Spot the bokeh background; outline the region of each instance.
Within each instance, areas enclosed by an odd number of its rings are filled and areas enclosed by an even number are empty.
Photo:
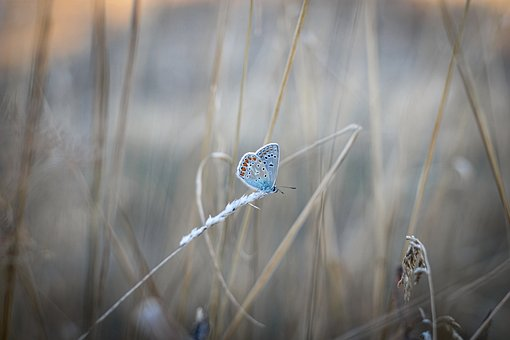
[[[247,190],[233,175],[240,154],[258,149],[271,129],[271,141],[280,143],[282,159],[353,123],[364,127],[330,185],[315,203],[291,247],[247,310],[263,327],[243,318],[230,338],[242,339],[415,338],[428,329],[419,312],[431,318],[427,279],[422,277],[406,305],[396,284],[406,236],[410,230],[427,246],[435,292],[437,315],[453,317],[461,329],[446,321],[441,338],[454,337],[447,328],[468,339],[510,290],[510,222],[502,198],[510,182],[510,3],[506,1],[472,1],[466,13],[464,1],[391,0],[377,1],[312,1],[307,5],[299,36],[294,39],[303,3],[293,0],[263,1],[77,0],[1,0],[0,5],[0,161],[1,339],[74,339],[87,330],[92,323],[151,268],[177,247],[182,236],[202,223],[196,201],[196,176],[201,161],[216,150],[231,156],[234,164],[211,158],[203,168],[202,195],[205,216],[214,215]],[[258,202],[259,210],[247,206],[208,232],[214,254],[202,236],[178,254],[93,330],[91,337],[99,339],[160,339],[185,338],[193,333],[197,308],[205,309],[212,339],[223,338],[238,310],[217,279],[220,272],[238,302],[242,302],[347,141],[348,134],[320,145],[280,168],[277,185],[297,186]],[[506,303],[496,312],[485,336],[489,339],[509,338],[510,305]],[[423,167],[430,149],[433,153],[421,203],[414,209]],[[454,41],[447,37],[463,29],[463,38],[445,92]],[[277,101],[293,41],[296,48],[282,100]],[[437,136],[432,135],[443,97],[445,105]],[[483,139],[473,107],[487,125]],[[494,168],[499,168],[499,190],[495,175]]]

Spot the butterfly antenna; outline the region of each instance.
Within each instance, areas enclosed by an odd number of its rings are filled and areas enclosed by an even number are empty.
[[[284,194],[285,194],[280,188],[296,189],[296,187],[282,186],[280,186],[276,188],[276,191],[281,193]]]

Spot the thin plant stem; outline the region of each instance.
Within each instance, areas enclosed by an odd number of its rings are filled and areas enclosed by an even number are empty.
[[[204,225],[192,229],[190,233],[182,237],[178,247],[160,262],[141,279],[124,294],[94,322],[88,330],[79,337],[80,340],[85,339],[93,330],[93,329],[103,321],[114,311],[135,291],[140,287],[171,259],[194,240],[215,225],[222,222],[240,208],[272,194],[274,192],[267,192],[257,191],[248,195],[244,195],[240,198],[228,203],[223,211],[213,217],[209,216]],[[239,312],[237,312],[244,316],[240,310]]]
[[[278,118],[283,96],[285,92],[288,80],[293,63],[297,46],[304,21],[307,11],[308,4],[308,0],[303,0],[300,12],[298,21],[295,29],[290,51],[288,57],[279,90],[278,95],[271,119],[266,135],[264,139],[264,144],[268,143],[271,139],[276,122]]]
[[[427,253],[426,249],[422,244],[423,248],[424,256],[426,264],[428,269],[428,273],[427,275],[429,288],[430,302],[431,307],[432,327],[432,340],[436,340],[437,338],[437,328],[436,321],[437,319],[435,301],[433,283],[432,278],[432,274],[430,264]]]
[[[216,43],[212,69],[211,83],[210,83],[206,117],[205,132],[202,147],[202,158],[208,154],[211,146],[213,130],[214,130],[214,125],[215,105],[218,85],[220,74],[224,40],[227,25],[230,6],[230,0],[223,0],[219,10],[217,25]]]
[[[279,166],[280,168],[288,166],[288,164],[300,157],[304,155],[308,152],[324,144],[329,141],[333,140],[349,132],[353,132],[360,128],[355,124],[351,124],[346,127],[327,136],[318,140],[311,144],[301,149],[286,157],[281,161]],[[249,221],[251,214],[251,209],[246,212],[243,218],[242,226],[240,236],[237,242],[236,249],[236,253],[240,253],[243,244],[246,238],[247,230],[249,226]],[[231,269],[230,275],[229,286],[230,286],[237,271],[238,263],[238,256],[235,256],[230,271]]]
[[[247,295],[242,305],[244,309],[248,309],[262,289],[268,282],[293,243],[298,233],[301,229],[316,203],[316,201],[327,188],[339,167],[346,157],[361,129],[359,125],[356,131],[354,131],[341,153],[324,177],[304,208],[293,224],[265,267],[252,288]],[[222,338],[229,338],[233,337],[235,331],[239,325],[242,317],[242,313],[238,312],[226,330]]]
[[[313,143],[307,146],[284,158],[280,163],[280,167],[286,166],[288,162],[289,163],[293,161],[297,158],[305,154],[311,150],[318,147],[323,144],[329,141],[347,133],[356,131],[359,129],[359,125],[355,124],[350,124],[350,125],[325,137],[320,139]]]
[[[260,322],[256,320],[245,311],[242,308],[233,294],[229,289],[229,286],[225,280],[222,273],[218,262],[216,253],[212,244],[212,242],[208,234],[206,232],[205,237],[208,250],[213,263],[216,276],[224,290],[228,298],[252,323],[259,327],[265,326]],[[232,159],[226,154],[219,152],[215,152],[207,157],[201,162],[197,171],[196,180],[196,201],[202,224],[205,224],[205,215],[202,200],[202,178],[203,170],[208,160],[213,159],[220,159],[232,164]]]
[[[94,24],[93,31],[95,84],[94,103],[94,151],[93,180],[91,186],[92,205],[91,218],[91,242],[89,250],[89,271],[88,282],[91,299],[84,302],[91,305],[85,310],[89,313],[84,318],[91,323],[96,317],[98,309],[102,304],[106,278],[108,272],[111,247],[111,235],[110,230],[101,220],[100,214],[101,194],[106,148],[108,112],[109,84],[109,66],[106,36],[106,12],[104,0],[96,0],[94,6]],[[99,252],[101,232],[103,237],[102,248]],[[97,264],[97,254],[101,255]]]
[[[225,0],[221,2],[218,16],[216,40],[215,53],[213,63],[213,67],[207,107],[206,120],[206,127],[202,148],[202,159],[208,154],[213,141],[214,123],[214,119],[216,108],[217,92],[220,75],[222,56],[226,30],[229,17],[231,0]],[[217,325],[218,311],[220,300],[220,289],[217,280],[213,280],[212,286],[210,291],[209,314],[210,323]],[[219,265],[220,271],[222,264],[223,246],[225,239],[225,228],[219,229],[219,237],[220,243],[216,251],[217,257],[216,261]],[[214,333],[218,327],[213,328],[211,336],[214,338]]]
[[[316,317],[316,307],[317,309],[319,291],[318,287],[320,266],[322,262],[322,236],[324,232],[324,202],[326,196],[324,192],[320,198],[319,211],[317,215],[317,219],[314,224],[318,226],[313,231],[313,249],[312,272],[310,280],[310,292],[308,295],[306,311],[306,339],[314,339],[314,329]]]
[[[373,216],[373,226],[375,250],[377,260],[373,262],[374,278],[372,288],[372,308],[373,316],[378,315],[381,311],[385,269],[380,263],[386,262],[386,246],[389,235],[386,230],[385,201],[382,190],[383,176],[383,156],[381,126],[381,117],[379,81],[378,43],[376,30],[377,24],[377,0],[365,0],[365,32],[366,40],[369,107],[370,135],[371,183],[372,184],[374,209]]]
[[[251,213],[252,209],[250,209],[244,214],[241,225],[241,229],[236,243],[235,252],[230,269],[228,285],[231,286],[236,276],[237,272],[238,265],[240,257],[239,255],[242,251],[243,246],[247,238],[249,228],[250,224],[249,222],[251,217]]]
[[[374,319],[358,327],[352,329],[340,336],[333,338],[336,340],[342,340],[368,338],[370,334],[375,334],[381,329],[391,324],[396,324],[402,321],[402,317],[414,314],[417,308],[427,300],[424,296],[413,300],[413,302],[403,305],[387,314]],[[442,289],[437,295],[438,299],[453,302],[457,300],[486,283],[489,282],[493,282],[493,280],[497,275],[502,273],[510,268],[510,259],[507,259],[501,263],[486,274],[479,278],[471,282],[460,287],[457,285]]]
[[[25,288],[24,289],[30,302],[40,328],[40,337],[43,339],[50,339],[45,319],[46,314],[39,297],[38,290],[36,287],[36,281],[28,261],[24,260],[23,262],[18,265],[17,275],[21,286]]]
[[[4,275],[5,284],[3,293],[2,314],[0,321],[0,339],[5,340],[9,338],[13,305],[18,256],[20,252],[20,236],[25,225],[25,210],[27,202],[29,180],[34,159],[34,149],[38,127],[43,110],[44,90],[47,74],[49,54],[49,41],[51,32],[52,0],[40,1],[38,9],[37,25],[35,25],[36,35],[33,63],[30,78],[30,83],[27,101],[25,129],[22,149],[19,175],[16,192],[16,202],[13,219],[14,226],[7,252],[7,262]]]
[[[133,73],[137,48],[139,32],[140,12],[140,0],[133,0],[131,16],[130,37],[128,51],[128,56],[125,70],[121,96],[120,106],[118,116],[114,147],[112,158],[112,170],[110,178],[111,184],[109,201],[109,205],[107,213],[107,220],[110,224],[117,208],[118,190],[118,184],[120,176],[120,170],[123,164],[125,136],[127,121],[127,115],[129,106],[129,102],[133,81]]]
[[[236,123],[235,139],[234,141],[232,153],[232,158],[238,160],[238,154],[240,135],[241,125],[243,114],[243,110],[245,86],[248,68],[250,46],[251,44],[251,37],[253,17],[253,0],[250,0],[249,7],[247,29],[246,27],[244,52],[242,73],[239,88],[239,99]],[[235,185],[234,184],[236,176],[234,176],[236,163],[231,161],[230,166],[228,189],[228,198],[229,202],[233,198]],[[223,321],[226,304],[226,300],[219,305],[218,318],[218,325],[222,325]],[[239,253],[235,251],[232,262],[236,262]],[[229,229],[228,220],[224,228],[226,233]],[[207,235],[206,237],[207,244],[209,248],[210,242],[209,237]],[[226,286],[227,292],[231,282]],[[217,262],[214,258],[213,261],[216,265]]]
[[[269,192],[255,191],[248,195],[244,195],[240,198],[228,203],[223,211],[213,217],[209,216],[203,225],[192,229],[190,233],[182,237],[178,247],[160,262],[141,279],[125,293],[92,324],[88,330],[79,337],[80,340],[85,339],[93,330],[98,325],[117,309],[128,297],[148,280],[171,259],[194,240],[215,225],[224,221],[242,207],[264,198],[273,194],[273,192]],[[267,271],[268,266],[274,270],[284,255],[309,214],[316,200],[322,192],[326,190],[328,185],[333,178],[336,171],[346,157],[362,127],[352,124],[353,132],[346,145],[332,167],[325,176],[314,194],[310,199],[309,202],[287,234],[286,238],[273,256],[273,260],[266,267],[265,271]],[[245,311],[249,304],[245,301],[237,313],[235,320],[245,315]],[[219,153],[217,156],[229,158],[226,154]],[[202,186],[199,180],[196,186]],[[260,284],[261,279],[256,281]],[[253,294],[254,287],[251,292]]]
[[[138,282],[137,273],[135,273],[135,269],[131,266],[131,262],[128,258],[127,252],[124,245],[118,238],[111,225],[106,222],[106,215],[99,207],[98,211],[98,215],[101,220],[106,226],[111,234],[113,249],[121,266],[126,276],[133,282]],[[128,225],[125,229],[127,229],[131,245],[131,249],[135,252],[136,256],[139,260],[139,269],[140,273],[149,273],[149,268],[141,253],[140,248],[136,240],[132,234],[132,227]],[[88,192],[87,187],[87,180],[81,171],[74,167],[72,169],[84,190]],[[146,281],[148,281],[149,291],[156,296],[160,296],[157,290],[155,283],[150,276],[142,278]],[[182,331],[176,323],[169,317],[170,324],[176,333],[182,333]],[[87,332],[82,335],[84,338],[91,334],[92,331],[96,324],[101,323],[95,320],[94,323]],[[129,224],[126,214],[121,209],[120,211],[127,224]],[[88,204],[92,206],[92,198],[89,191]]]
[[[133,226],[130,221],[127,213],[119,207],[118,210],[120,214],[124,227],[125,234],[127,237],[130,248],[134,254],[133,256],[137,261],[138,272],[143,274],[149,272],[150,268],[144,256],[141,248],[135,234]],[[124,245],[114,231],[111,225],[107,225],[112,229],[112,237],[115,254],[119,257],[127,253]],[[160,295],[155,282],[151,279],[148,283],[149,292],[153,295],[159,297]],[[123,264],[125,268],[134,267],[129,259],[126,254],[119,263]],[[136,275],[132,275],[131,281],[135,281],[138,277]],[[127,273],[127,268],[123,270]],[[134,270],[133,274],[135,274]]]
[[[505,296],[496,306],[490,313],[482,324],[473,335],[469,340],[473,340],[477,339],[486,328],[491,321],[495,315],[501,308],[510,298],[510,290]]]
[[[88,330],[79,337],[79,340],[82,340],[88,337],[92,330],[103,321],[115,310],[136,290],[141,286],[150,278],[162,267],[181,250],[185,247],[184,246],[180,246],[171,253],[157,265],[149,272],[139,281],[133,286],[120,298],[105,312],[96,320]]]
[[[492,140],[487,121],[486,115],[481,106],[475,89],[473,77],[464,59],[463,52],[459,48],[459,53],[456,55],[457,69],[461,78],[463,86],[473,113],[486,152],[496,185],[498,193],[504,212],[506,220],[507,243],[510,245],[510,205],[507,198],[504,184],[497,158],[497,154]],[[455,44],[455,29],[445,4],[444,0],[440,1],[443,21],[449,39],[451,44]],[[466,0],[465,12],[470,3],[470,0]]]
[[[461,22],[459,33],[455,38],[455,42],[452,48],[450,59],[441,97],[440,103],[436,117],[425,161],[419,178],[410,220],[406,234],[411,235],[415,234],[419,211],[422,205],[426,185],[429,175],[435,150],[440,129],[447,101],[449,95],[455,67],[456,55],[458,54],[461,45],[464,28],[469,8],[469,1],[467,1],[463,16]],[[405,253],[405,248],[401,251]]]
[[[241,76],[239,92],[239,100],[237,116],[236,125],[236,133],[234,143],[233,155],[233,159],[238,159],[238,149],[239,145],[241,124],[242,118],[244,98],[244,91],[246,80],[248,67],[250,44],[251,46],[251,36],[253,16],[253,0],[250,0],[248,19],[248,23],[246,32],[245,37],[245,42],[243,64],[242,74]],[[231,165],[235,166],[235,162]],[[232,182],[230,187],[233,187]]]
[[[426,248],[420,240],[413,236],[406,236],[407,240],[419,247],[423,255],[426,271],[428,281],[430,300],[432,320],[432,340],[437,340],[437,330],[436,319],[437,321],[436,313],[434,293],[431,268],[429,260],[427,254]]]

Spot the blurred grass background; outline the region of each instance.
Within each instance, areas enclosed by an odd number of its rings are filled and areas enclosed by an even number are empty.
[[[419,335],[420,306],[430,318],[427,280],[419,282],[408,305],[403,305],[402,292],[395,287],[408,228],[427,246],[436,293],[437,315],[451,315],[461,326],[460,335],[469,338],[510,289],[510,242],[508,208],[502,203],[510,177],[510,84],[510,3],[506,1],[472,1],[466,13],[464,1],[406,1],[312,1],[308,6],[296,45],[296,52],[279,109],[277,99],[302,4],[298,1],[234,1],[106,0],[84,1],[51,0],[29,1],[1,0],[0,5],[0,163],[1,339],[75,339],[152,267],[178,246],[180,238],[201,222],[195,199],[195,176],[201,160],[214,151],[223,151],[235,159],[262,146],[275,111],[279,113],[270,140],[279,143],[283,158],[354,122],[364,128],[326,193],[322,195],[282,262],[247,311],[266,327],[259,327],[244,318],[231,337],[240,339],[413,338]],[[90,334],[99,339],[179,339],[192,332],[197,307],[204,307],[209,316],[211,339],[221,338],[238,311],[221,286],[203,236],[179,254]],[[340,137],[281,167],[277,184],[297,187],[259,202],[260,211],[248,206],[208,232],[222,273],[239,303],[243,300],[348,139]],[[233,166],[213,159],[205,167],[202,197],[206,216],[214,215],[247,189],[233,176]],[[488,332],[490,339],[507,339],[510,308],[507,303],[495,314]],[[445,89],[454,42],[447,36],[463,30],[458,69],[453,63],[450,86]],[[431,149],[430,172],[424,183],[423,200],[414,208],[422,170]],[[431,136],[444,97],[444,115],[435,138]],[[476,119],[478,113],[488,124],[484,139]]]

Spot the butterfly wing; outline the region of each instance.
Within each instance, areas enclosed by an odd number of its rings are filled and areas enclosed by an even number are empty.
[[[274,181],[268,168],[264,162],[257,154],[251,153],[246,153],[241,159],[239,163],[237,168],[236,175],[248,186],[257,190],[264,191],[272,191],[274,186]]]
[[[275,184],[278,173],[279,162],[280,154],[279,145],[276,143],[271,143],[264,146],[257,150],[256,155],[260,158],[266,169],[268,173],[269,186],[270,186],[272,190]]]

